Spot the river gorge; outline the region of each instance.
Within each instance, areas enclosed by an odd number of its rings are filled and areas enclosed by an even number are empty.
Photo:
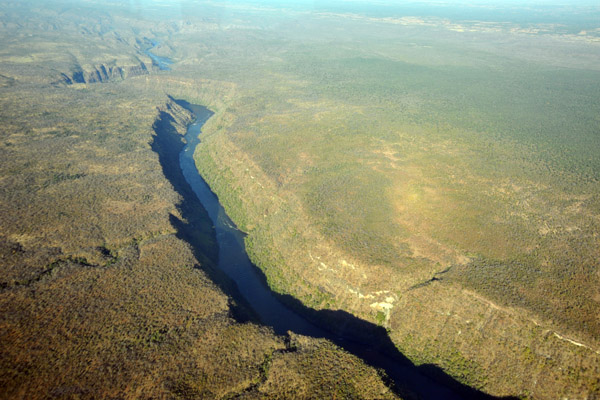
[[[214,114],[206,107],[172,99],[172,105],[166,108],[171,112],[162,112],[154,127],[156,134],[152,148],[159,154],[163,171],[183,200],[180,206],[185,222],[172,216],[172,223],[178,230],[178,235],[189,243],[197,254],[207,254],[207,245],[195,230],[201,219],[211,218],[218,251],[216,270],[210,272],[212,277],[238,304],[237,319],[248,319],[271,327],[276,334],[286,335],[290,332],[301,335],[327,339],[360,358],[368,364],[386,372],[396,390],[402,397],[429,399],[490,398],[485,394],[455,381],[434,365],[416,366],[396,349],[383,328],[355,317],[341,310],[313,310],[301,304],[298,300],[274,292],[270,289],[262,272],[250,260],[244,248],[244,234],[228,216],[216,196],[199,173],[194,160],[194,153],[201,140],[202,125]],[[192,114],[192,122],[187,121],[187,131],[183,140],[173,127],[179,114],[173,111],[173,107],[181,107]],[[338,320],[346,327],[334,333],[319,326],[319,321]]]

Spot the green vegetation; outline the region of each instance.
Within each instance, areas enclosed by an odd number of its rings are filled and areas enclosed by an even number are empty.
[[[351,398],[398,398],[386,385],[379,372],[329,342],[304,337],[293,352],[285,343],[289,340],[252,321],[242,322],[234,318],[235,302],[223,292],[228,282],[212,281],[216,254],[214,232],[203,210],[196,210],[195,233],[202,246],[193,250],[182,238],[175,222],[187,224],[180,197],[167,177],[153,146],[158,134],[153,128],[161,111],[171,116],[176,133],[184,133],[190,115],[174,104],[165,93],[205,103],[219,111],[231,95],[231,84],[159,73],[142,53],[138,39],[155,36],[151,29],[167,33],[167,27],[130,15],[127,9],[116,7],[108,13],[88,2],[54,4],[8,3],[0,5],[0,123],[0,399],[98,398],[236,398],[244,396],[282,398],[295,387],[301,388],[304,398],[335,397],[341,389],[327,384],[340,379]]]
[[[514,310],[525,318],[519,324],[540,324],[589,347],[585,357],[597,360],[600,327],[598,319],[598,227],[600,180],[598,128],[600,77],[595,39],[583,36],[577,40],[553,31],[537,35],[518,31],[523,27],[484,29],[476,23],[444,28],[432,21],[397,24],[388,21],[346,16],[305,15],[297,31],[285,22],[257,32],[252,17],[243,14],[244,25],[184,44],[183,36],[174,35],[176,58],[212,57],[211,64],[201,67],[204,77],[235,82],[237,94],[220,114],[228,123],[206,130],[206,140],[196,156],[200,169],[237,223],[249,233],[247,242],[252,259],[262,268],[274,290],[293,295],[314,308],[343,308],[379,324],[388,293],[397,293],[394,302],[412,287],[426,305],[440,285],[419,285],[435,276],[456,298],[463,289],[475,294],[465,305],[467,310],[480,295],[498,306],[497,313]],[[440,363],[464,382],[483,382],[498,393],[513,394],[504,384],[483,378],[498,372],[483,371],[487,355],[496,346],[510,352],[515,365],[523,365],[520,350],[511,351],[499,341],[465,359],[476,366],[466,369],[451,361]],[[443,349],[426,357],[427,361],[451,360],[466,352],[445,341]],[[411,310],[394,308],[391,314],[392,337],[398,344],[410,327],[394,325],[394,318]],[[333,300],[315,300],[319,288]],[[550,58],[541,56],[542,49],[557,49]],[[182,73],[192,73],[191,63],[179,67]],[[282,22],[295,17],[292,11],[279,17]],[[247,48],[253,48],[255,57],[243,57]],[[219,54],[204,50],[218,43]],[[590,371],[578,381],[592,379]],[[514,386],[533,385],[534,379]]]
[[[151,145],[157,108],[172,115],[181,134],[187,117],[165,94],[207,106],[216,113],[207,123],[196,156],[199,169],[238,226],[247,233],[247,250],[273,289],[315,309],[341,309],[385,327],[399,349],[418,364],[437,364],[456,378],[494,394],[537,398],[594,396],[598,392],[600,215],[600,65],[597,29],[562,28],[558,25],[465,21],[451,19],[371,16],[209,4],[134,9],[112,2],[110,12],[99,12],[92,2],[34,11],[27,2],[1,5],[0,98],[0,175],[1,326],[2,385],[10,397],[63,395],[109,397],[317,397],[376,398],[389,396],[377,373],[327,342],[307,340],[293,352],[283,339],[252,323],[242,324],[229,317],[229,299],[206,277],[214,259],[209,222],[201,230],[206,254],[191,254],[170,221],[182,219],[178,196],[164,176]],[[161,42],[156,53],[175,60],[170,72],[160,72],[143,53],[151,39]]]

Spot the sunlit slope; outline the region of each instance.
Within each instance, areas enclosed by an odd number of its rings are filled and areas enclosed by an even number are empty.
[[[597,277],[594,266],[597,253],[598,178],[600,173],[598,126],[600,72],[560,69],[517,63],[497,70],[492,55],[486,67],[432,67],[360,55],[360,47],[331,58],[326,46],[315,45],[293,54],[265,73],[264,87],[253,88],[252,96],[233,103],[231,111],[237,118],[228,131],[230,140],[253,160],[279,189],[293,192],[322,234],[354,258],[368,264],[391,266],[400,272],[413,262],[438,272],[453,264],[466,264],[459,275],[484,291],[524,305],[535,305],[536,310],[592,334],[600,329],[593,311],[598,304],[593,296],[580,296],[580,290],[593,294]],[[501,291],[500,286],[523,286],[523,299]],[[557,313],[557,307],[546,300],[548,295],[555,298],[566,313]],[[483,264],[501,264],[496,274],[488,269],[476,267]],[[486,270],[485,285],[475,283]],[[575,301],[578,311],[568,316]]]
[[[309,19],[296,25],[283,23],[277,39],[265,31],[233,29],[198,40],[199,53],[181,43],[181,54],[201,54],[218,68],[198,67],[203,74],[239,82],[237,97],[207,127],[208,137],[196,157],[201,169],[240,225],[249,232],[247,243],[254,258],[277,290],[292,294],[315,308],[344,308],[387,326],[402,350],[426,361],[436,360],[467,381],[475,376],[488,377],[474,382],[508,395],[549,375],[557,369],[544,361],[541,339],[548,336],[536,324],[558,334],[548,339],[566,367],[571,360],[580,377],[557,373],[573,393],[586,393],[593,385],[595,370],[580,366],[578,351],[590,360],[597,356],[600,327],[597,311],[600,302],[598,263],[600,144],[600,72],[588,62],[594,45],[588,42],[504,32],[458,35],[439,28],[408,27],[333,19],[316,23]],[[502,318],[493,318],[486,329],[492,342],[456,341],[450,337],[466,329],[440,322],[433,308],[437,297],[446,305],[462,303],[464,324],[484,324],[488,314],[510,316],[514,330],[501,330]],[[422,326],[408,317],[414,299],[434,315],[422,314]],[[558,46],[554,57],[536,59],[530,55],[553,48],[552,42]],[[412,323],[418,338],[411,351],[407,323]],[[485,363],[493,354],[504,354],[496,366]],[[523,383],[510,382],[509,376],[524,373]],[[550,384],[537,392],[542,397],[553,394]],[[581,350],[562,336],[585,344]],[[223,42],[218,54],[206,49]],[[505,43],[510,42],[515,51],[507,53]],[[256,49],[251,58],[246,58],[248,48]],[[502,367],[513,375],[500,376]],[[508,335],[513,343],[494,335]],[[537,365],[539,375],[526,365]],[[231,40],[240,36],[240,48]]]

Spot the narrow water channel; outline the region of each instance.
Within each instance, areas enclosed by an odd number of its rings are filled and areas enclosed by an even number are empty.
[[[260,318],[262,323],[272,327],[277,334],[285,334],[289,330],[307,336],[324,337],[326,333],[280,303],[274,296],[271,291],[266,289],[257,274],[254,266],[249,259],[244,246],[244,233],[237,229],[225,212],[217,197],[211,190],[199,173],[193,158],[194,151],[200,140],[201,127],[213,113],[205,107],[194,105],[187,103],[185,107],[194,113],[196,120],[189,126],[185,136],[186,144],[179,157],[180,166],[186,180],[208,213],[214,225],[219,249],[218,268],[225,272],[236,284],[241,294]]]
[[[219,249],[218,268],[234,281],[241,295],[250,306],[263,324],[271,327],[278,334],[285,335],[288,331],[317,338],[327,338],[347,351],[359,357],[369,365],[384,370],[394,383],[400,394],[406,398],[433,399],[458,399],[465,398],[486,399],[493,398],[481,392],[455,381],[435,365],[415,366],[397,350],[385,332],[373,338],[370,342],[358,341],[351,331],[346,334],[334,334],[317,326],[281,302],[278,295],[272,292],[266,284],[264,277],[260,271],[249,259],[244,246],[244,233],[237,229],[225,212],[217,197],[211,190],[197,170],[193,157],[196,146],[200,143],[201,129],[203,125],[214,113],[202,106],[194,105],[184,101],[176,101],[195,115],[195,121],[189,125],[185,137],[186,144],[179,154],[179,165],[185,179],[213,222]],[[323,313],[322,317],[344,315],[347,320],[358,319],[342,311],[318,311],[306,309],[314,314]],[[364,326],[373,325],[365,321],[361,321]],[[429,377],[435,375],[436,381]]]
[[[150,51],[160,44],[158,41],[147,39],[151,44],[153,46],[143,52],[152,59],[154,65],[156,65],[160,70],[165,71],[170,71],[171,69],[169,66],[174,63],[170,58],[158,56]]]

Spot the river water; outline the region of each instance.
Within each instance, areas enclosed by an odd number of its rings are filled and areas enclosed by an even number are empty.
[[[206,210],[214,225],[219,249],[218,267],[235,282],[241,295],[255,312],[263,324],[272,327],[276,334],[284,335],[289,331],[311,337],[326,338],[375,367],[383,369],[401,391],[402,397],[431,399],[492,398],[485,394],[456,382],[434,366],[416,366],[399,353],[396,357],[389,350],[389,346],[384,350],[375,343],[358,342],[350,332],[348,336],[332,333],[317,326],[282,303],[267,285],[260,271],[250,261],[245,250],[244,241],[245,234],[238,229],[225,212],[217,197],[211,190],[198,171],[193,156],[196,146],[200,143],[201,127],[214,113],[203,106],[190,104],[184,101],[177,101],[195,115],[195,121],[189,125],[185,136],[186,144],[179,156],[180,167],[186,180]],[[442,379],[445,383],[433,380],[423,373],[429,371],[435,370],[434,374]]]
[[[211,190],[199,173],[193,158],[193,153],[200,140],[201,127],[213,113],[205,107],[189,104],[185,106],[195,114],[196,120],[188,128],[185,138],[186,144],[179,158],[181,168],[186,180],[208,213],[214,225],[219,249],[219,256],[218,267],[228,275],[236,284],[241,294],[250,305],[259,317],[262,323],[272,327],[277,334],[285,334],[288,330],[308,336],[324,337],[326,333],[280,303],[263,283],[254,266],[249,259],[244,246],[244,233],[237,229],[235,225],[226,214],[217,197]]]
[[[144,51],[145,54],[151,58],[153,62],[160,70],[167,71],[171,71],[170,65],[174,63],[170,58],[158,56],[150,51],[160,44],[158,41],[146,39],[151,43],[152,47]]]

